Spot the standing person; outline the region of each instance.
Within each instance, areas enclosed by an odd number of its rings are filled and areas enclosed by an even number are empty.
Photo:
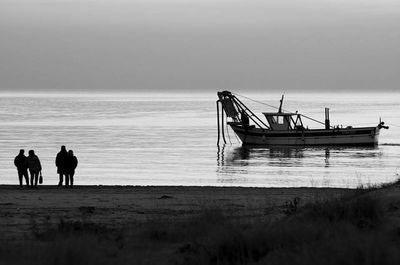
[[[23,185],[23,177],[25,178],[26,184],[28,187],[29,185],[29,180],[28,173],[27,168],[28,170],[27,160],[26,156],[24,154],[24,149],[20,149],[20,150],[19,154],[15,157],[14,162],[14,164],[17,168],[19,180],[19,184],[21,188]]]
[[[246,111],[242,110],[241,115],[241,120],[244,128],[245,126],[245,128],[249,127],[249,118],[245,112]]]
[[[27,164],[29,169],[30,175],[30,180],[32,189],[33,187],[37,188],[38,181],[39,175],[42,169],[40,161],[37,155],[35,155],[34,150],[29,150],[29,154],[27,158]]]
[[[76,157],[73,153],[73,150],[69,150],[68,153],[68,155],[66,161],[66,173],[67,171],[66,180],[66,187],[71,186],[71,189],[73,186],[75,170],[78,164],[78,161]]]
[[[57,154],[55,162],[57,168],[57,172],[59,175],[59,181],[58,186],[62,186],[63,182],[63,176],[67,177],[66,168],[66,162],[67,156],[68,154],[65,146],[61,146],[61,149],[59,153]]]

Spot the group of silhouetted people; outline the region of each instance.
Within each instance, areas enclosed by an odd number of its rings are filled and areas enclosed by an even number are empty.
[[[78,161],[72,150],[67,151],[65,146],[61,146],[61,151],[57,154],[55,164],[56,162],[57,172],[59,175],[59,181],[58,186],[62,186],[63,182],[63,178],[65,175],[65,186],[68,187],[73,187],[74,180],[75,170],[78,164]]]
[[[27,158],[24,154],[24,150],[22,149],[21,149],[18,155],[15,157],[14,162],[15,166],[16,166],[18,171],[19,183],[22,188],[23,184],[23,178],[25,178],[26,185],[32,187],[37,187],[38,182],[39,178],[39,174],[41,174],[42,167],[39,159],[37,155],[35,155],[34,150],[29,150]],[[29,169],[30,177],[30,181],[29,183],[28,171]]]
[[[28,155],[29,156],[25,156],[24,149],[21,149],[18,155],[14,158],[14,163],[17,168],[20,188],[23,186],[23,180],[25,178],[26,186],[34,188],[37,188],[38,182],[42,182],[42,173],[41,175],[42,167],[40,161],[38,157],[33,150],[29,150]],[[65,187],[73,187],[74,181],[75,170],[78,164],[78,161],[72,150],[67,151],[65,146],[61,146],[61,151],[57,154],[55,164],[56,162],[57,172],[59,175],[59,181],[58,186],[62,186],[64,175],[65,177]],[[28,174],[28,169],[30,174],[30,180]]]

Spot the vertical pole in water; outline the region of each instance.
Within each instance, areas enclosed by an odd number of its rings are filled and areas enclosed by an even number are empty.
[[[329,112],[329,108],[325,108],[325,129],[328,130],[330,129],[330,121]]]
[[[219,120],[220,122],[219,107],[219,101],[216,101],[217,113],[217,129],[218,133],[217,144],[219,147],[220,135],[220,124]]]
[[[222,138],[224,142],[225,145],[226,143],[226,141],[224,133],[224,112],[225,111],[221,111],[221,124]],[[223,110],[223,106],[222,109]]]

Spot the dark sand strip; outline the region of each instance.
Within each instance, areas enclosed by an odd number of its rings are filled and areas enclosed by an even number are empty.
[[[202,211],[216,209],[236,218],[251,218],[255,220],[280,218],[284,213],[286,202],[291,201],[296,197],[300,198],[300,205],[321,200],[337,197],[355,191],[350,189],[326,188],[254,188],[232,187],[198,187],[176,186],[77,186],[72,189],[60,188],[52,186],[41,186],[37,189],[20,188],[12,185],[0,185],[0,233],[3,238],[12,239],[19,239],[30,237],[33,226],[44,230],[63,221],[86,221],[106,225],[107,227],[118,228],[149,222],[156,220],[167,222],[193,218]]]

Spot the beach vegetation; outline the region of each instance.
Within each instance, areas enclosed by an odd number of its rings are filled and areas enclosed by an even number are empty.
[[[193,265],[256,264],[349,264],[400,264],[400,228],[389,221],[388,210],[395,211],[399,208],[389,204],[389,209],[375,193],[376,189],[359,189],[349,195],[327,200],[321,200],[303,205],[296,199],[282,206],[282,218],[276,220],[264,219],[256,221],[250,217],[238,218],[221,208],[203,208],[199,214],[173,221],[156,218],[145,222],[114,228],[85,219],[71,221],[62,219],[55,225],[44,230],[35,222],[32,226],[33,239],[22,242],[4,242],[0,246],[1,264],[116,264],[169,264],[180,265],[189,264]],[[17,249],[27,250],[20,254]]]

